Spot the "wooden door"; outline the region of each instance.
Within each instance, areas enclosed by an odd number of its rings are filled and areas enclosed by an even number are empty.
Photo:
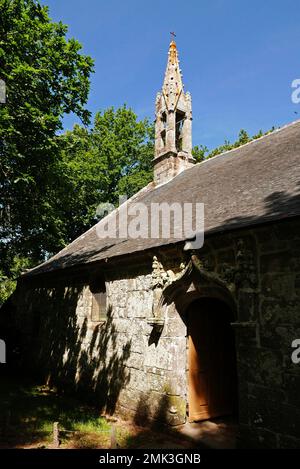
[[[203,299],[193,303],[188,312],[188,327],[189,345],[188,359],[189,411],[189,421],[195,421],[207,419],[232,413],[234,404],[236,383],[235,376],[236,369],[235,358],[234,341],[226,306],[221,302]]]

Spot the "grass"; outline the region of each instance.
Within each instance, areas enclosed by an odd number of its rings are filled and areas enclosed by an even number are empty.
[[[52,442],[53,422],[59,422],[59,428],[61,432],[62,444],[66,444],[76,437],[76,448],[80,442],[80,437],[84,437],[83,446],[88,447],[88,434],[93,440],[93,447],[108,447],[111,427],[104,417],[99,417],[97,410],[82,403],[76,399],[60,395],[47,387],[29,383],[21,384],[16,380],[2,378],[0,384],[0,442],[2,446],[10,442],[13,444],[28,445],[38,442],[42,445],[48,445]],[[81,435],[76,435],[77,431]]]
[[[60,394],[46,386],[18,379],[0,378],[0,448],[50,448],[53,441],[53,422],[59,422],[60,438],[60,448],[111,448],[111,424],[103,417],[99,416],[97,409],[84,404],[77,399]],[[171,435],[164,431],[155,431],[150,428],[144,428],[123,421],[114,422],[116,444],[119,448],[170,448],[187,447],[180,436]]]

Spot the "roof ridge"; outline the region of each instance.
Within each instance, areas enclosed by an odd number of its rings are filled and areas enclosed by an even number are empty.
[[[300,120],[297,120],[243,145],[210,158],[187,169],[165,184],[163,190],[152,182],[143,188],[80,236],[56,254],[27,273],[31,275],[48,272],[67,267],[143,251],[171,243],[171,239],[167,240],[135,240],[131,243],[129,238],[125,244],[98,239],[96,235],[97,226],[108,221],[107,216],[120,213],[122,208],[140,201],[145,203],[148,207],[154,201],[160,203],[165,201],[170,202],[177,200],[182,202],[186,192],[186,201],[195,201],[197,197],[201,197],[202,202],[208,205],[206,212],[206,232],[217,232],[245,227],[255,224],[273,220],[281,220],[300,215],[298,182],[299,178],[300,164],[299,152],[300,144]],[[216,163],[220,169],[216,175],[214,171],[207,171],[208,166],[201,166],[206,162],[222,156],[239,149],[241,152],[229,159],[229,168],[226,158],[221,159]],[[262,139],[266,139],[262,145],[253,146],[248,151],[244,147]],[[250,160],[254,162],[248,175],[249,166],[240,163],[246,155],[246,163]],[[276,199],[275,208],[273,203],[276,190],[283,194],[280,200]],[[278,164],[269,164],[270,160],[280,163],[284,155],[285,164],[283,168]],[[216,178],[220,188],[215,191],[215,185],[210,183]],[[233,198],[235,202],[228,208],[227,202]],[[187,171],[198,168],[193,174]],[[192,183],[194,173],[196,177]]]
[[[151,189],[153,182],[151,182],[134,194],[127,200],[123,203],[117,207],[82,234],[69,243],[63,248],[58,252],[45,261],[39,264],[31,269],[27,270],[23,275],[25,275],[30,272],[34,271],[35,269],[47,264],[49,262],[55,261],[58,256],[59,258],[61,254],[68,249],[74,244],[80,240],[84,239],[91,231],[95,230],[98,225],[106,220],[107,224],[107,219],[111,214],[119,211],[122,206],[124,209],[124,205],[129,203],[143,193]]]
[[[239,146],[223,152],[212,157],[204,159],[204,160],[199,162],[187,169],[188,170],[189,170],[195,167],[195,166],[202,165],[214,159],[235,151],[240,149],[246,146],[254,143],[271,136],[283,130],[296,124],[300,124],[300,119],[298,119],[282,126],[274,130],[248,142]]]

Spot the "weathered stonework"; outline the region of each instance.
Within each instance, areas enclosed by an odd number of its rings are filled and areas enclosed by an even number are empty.
[[[169,50],[168,61],[162,91],[158,93],[156,98],[155,141],[154,170],[154,183],[158,185],[165,183],[172,179],[178,174],[194,164],[194,159],[192,155],[192,111],[191,96],[189,92],[185,93],[184,90],[176,45],[174,41],[171,41]]]
[[[16,327],[22,333],[24,365],[41,372],[48,381],[91,397],[102,410],[132,419],[141,425],[156,419],[175,425],[185,422],[188,396],[187,369],[187,331],[179,300],[192,292],[200,296],[208,291],[214,296],[213,285],[227,289],[232,301],[235,317],[233,324],[236,339],[237,367],[239,386],[239,446],[276,447],[300,446],[300,403],[298,390],[300,383],[300,366],[291,362],[291,341],[300,337],[300,295],[299,291],[300,263],[300,221],[294,220],[206,238],[203,248],[191,256],[199,274],[198,286],[189,287],[189,256],[178,249],[177,257],[166,247],[158,252],[140,267],[131,267],[130,272],[118,268],[104,271],[100,264],[91,274],[57,275],[55,279],[41,276],[35,280],[20,282],[13,299],[14,307],[13,313]],[[104,272],[106,280],[108,315],[106,322],[96,323],[91,320],[91,293],[88,282],[97,271]],[[161,306],[162,330],[157,331],[152,321],[157,301]],[[175,294],[174,301],[159,301],[170,290]],[[186,281],[187,292],[179,288]]]

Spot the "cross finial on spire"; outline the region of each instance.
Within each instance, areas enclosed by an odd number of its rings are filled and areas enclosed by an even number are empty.
[[[175,32],[170,32],[172,42],[173,41],[174,41],[176,36]]]

